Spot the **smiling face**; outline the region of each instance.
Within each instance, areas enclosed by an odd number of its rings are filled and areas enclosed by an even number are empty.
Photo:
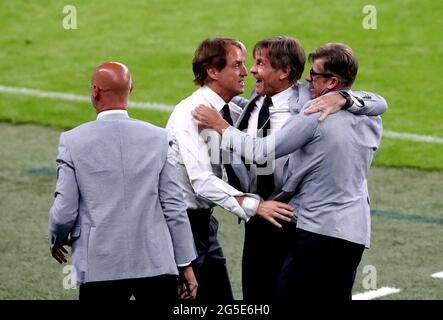
[[[288,79],[289,70],[283,69],[274,69],[271,64],[269,55],[267,49],[260,49],[255,52],[255,57],[254,55],[255,62],[251,70],[252,74],[256,80],[255,92],[260,95],[265,95],[272,96],[279,92],[283,91],[290,86]]]
[[[338,80],[337,77],[330,73],[324,71],[324,59],[315,59],[313,63],[310,73],[308,73],[306,79],[310,84],[310,95],[311,99],[316,98],[336,88],[338,84]]]
[[[229,102],[234,97],[244,92],[244,80],[248,73],[248,72],[245,66],[246,53],[238,47],[233,45],[228,45],[226,49],[226,58],[227,62],[225,67],[219,71],[214,67],[210,67],[207,71],[208,75],[211,80],[208,84],[224,101]]]

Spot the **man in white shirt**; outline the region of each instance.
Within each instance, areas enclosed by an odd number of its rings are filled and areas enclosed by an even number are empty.
[[[212,131],[201,131],[192,119],[191,113],[198,104],[206,104],[220,112],[227,121],[234,123],[242,110],[230,100],[244,91],[244,79],[248,74],[245,64],[246,49],[242,43],[236,40],[227,38],[211,38],[203,41],[196,50],[193,61],[194,82],[202,87],[177,105],[172,113],[167,125],[169,133],[169,160],[174,163],[179,170],[178,184],[182,187],[198,256],[192,263],[199,285],[197,299],[201,301],[215,302],[232,300],[233,296],[226,267],[226,261],[217,238],[218,221],[212,215],[212,207],[218,205],[246,221],[256,214],[278,227],[282,227],[277,220],[289,221],[293,211],[289,205],[275,201],[261,201],[259,196],[238,191],[222,180],[223,171],[221,157],[219,150],[219,135]],[[231,169],[228,164],[226,170],[229,175]]]

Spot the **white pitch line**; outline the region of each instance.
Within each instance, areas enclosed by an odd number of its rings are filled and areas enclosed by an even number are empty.
[[[401,290],[397,288],[383,287],[382,288],[361,293],[353,295],[351,300],[370,300],[392,294],[399,293]]]
[[[68,93],[52,92],[26,88],[4,86],[0,85],[0,92],[5,93],[23,95],[27,95],[42,98],[46,98],[71,101],[88,102],[90,103],[90,97],[77,95]],[[173,107],[157,103],[131,102],[131,100],[128,105],[131,107],[146,109],[160,110],[169,112],[173,110]]]
[[[442,278],[443,280],[443,271],[441,272],[435,273],[431,275],[431,277],[436,278]]]
[[[443,144],[443,138],[432,136],[424,135],[420,135],[404,133],[397,132],[393,131],[385,130],[383,132],[383,136],[389,138],[407,140],[421,142],[435,143],[439,144]]]
[[[0,85],[0,92],[5,93],[23,95],[27,95],[42,98],[46,98],[62,100],[85,102],[90,102],[90,97],[77,95],[68,93],[54,92],[18,87],[4,86]],[[420,135],[384,130],[383,132],[383,136],[388,138],[414,141],[432,143],[443,144],[443,138],[439,137],[424,135]],[[135,102],[130,101],[128,106],[137,108],[159,110],[171,112],[174,107],[157,103]]]

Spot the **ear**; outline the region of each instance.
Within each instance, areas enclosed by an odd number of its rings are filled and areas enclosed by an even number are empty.
[[[330,78],[329,79],[327,87],[330,90],[328,91],[336,90],[340,85],[340,79],[334,76]]]
[[[131,82],[131,88],[130,86],[129,94],[131,94],[133,90],[133,85]]]
[[[219,72],[215,67],[208,67],[206,70],[207,73],[209,78],[211,78],[213,80],[218,80],[218,76]]]
[[[287,68],[280,69],[280,74],[279,79],[282,80],[287,79],[289,77],[290,71],[291,71],[289,67],[285,67]]]
[[[93,85],[92,88],[92,96],[95,98],[97,98],[99,94],[99,89],[97,85]]]

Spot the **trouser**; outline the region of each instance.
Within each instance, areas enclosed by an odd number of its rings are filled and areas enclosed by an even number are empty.
[[[191,263],[198,283],[196,300],[202,302],[210,303],[219,302],[228,302],[234,299],[226,265],[226,261],[221,247],[217,239],[218,223],[217,219],[212,216],[212,209],[204,209],[194,210],[188,209],[187,211],[190,222],[196,248],[197,252],[197,258]]]
[[[354,282],[357,268],[360,262],[364,249],[363,245],[332,237],[314,233],[305,230],[299,229],[293,223],[291,235],[292,239],[289,253],[285,261],[278,281],[277,290],[278,301],[289,303],[299,300],[352,300],[352,289]]]
[[[271,302],[276,300],[275,294],[277,281],[283,264],[288,252],[290,223],[279,221],[284,228],[278,228],[266,220],[253,215],[245,225],[245,234],[243,250],[242,267],[242,277],[243,299],[249,302]]]
[[[80,285],[79,290],[79,300],[85,301],[100,300],[105,300],[118,301],[129,300],[133,295],[136,300],[148,301],[171,302],[177,301],[177,275],[162,275],[159,276],[131,279],[104,281],[90,282]]]

